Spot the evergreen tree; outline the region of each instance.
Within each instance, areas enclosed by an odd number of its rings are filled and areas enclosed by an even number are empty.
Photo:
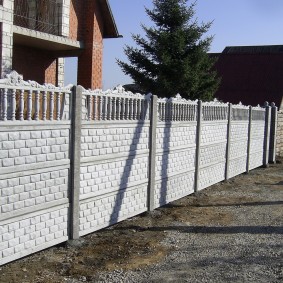
[[[209,29],[212,23],[203,23],[199,25],[194,18],[195,14],[194,10],[196,3],[193,3],[187,6],[187,0],[153,0],[153,9],[151,10],[146,8],[146,13],[156,26],[148,27],[142,26],[146,35],[146,39],[138,35],[132,35],[133,39],[140,48],[136,48],[126,45],[124,51],[128,58],[130,63],[123,62],[119,60],[116,61],[122,69],[124,73],[130,75],[134,81],[143,92],[150,92],[161,97],[171,97],[178,93],[185,98],[194,99],[211,100],[219,84],[216,72],[212,70],[215,60],[207,54],[213,37],[204,37],[204,35]]]

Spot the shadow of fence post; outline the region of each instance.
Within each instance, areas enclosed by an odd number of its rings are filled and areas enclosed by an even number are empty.
[[[168,190],[168,181],[169,175],[168,177],[169,161],[170,150],[171,132],[172,122],[174,119],[174,105],[172,101],[172,98],[171,98],[167,100],[165,105],[165,109],[167,109],[162,117],[164,122],[163,137],[162,158],[160,171],[161,169],[161,182],[160,189],[159,202],[159,206],[161,206],[167,203],[166,201]]]
[[[140,141],[142,131],[145,124],[145,122],[148,118],[149,104],[149,97],[152,95],[147,95],[149,96],[145,96],[145,100],[144,101],[145,105],[142,117],[140,117],[140,122],[137,122],[137,126],[136,126],[133,138],[129,149],[129,153],[126,162],[120,181],[119,189],[116,195],[115,204],[114,204],[110,218],[110,224],[114,224],[118,222],[119,220],[119,215],[128,186],[129,179],[133,168],[135,157],[136,159],[137,153],[138,145]]]

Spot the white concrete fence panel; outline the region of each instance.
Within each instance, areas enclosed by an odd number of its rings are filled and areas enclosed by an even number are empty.
[[[86,90],[80,86],[71,86],[60,88],[48,84],[42,85],[32,81],[25,81],[15,71],[0,81],[0,265],[68,240],[74,239],[138,214],[158,207],[219,182],[268,163],[275,161],[275,149],[277,110],[275,106],[254,107],[221,103],[217,101],[207,102],[185,100],[179,96],[159,99],[153,95],[144,95],[127,92],[120,86],[113,90]]]

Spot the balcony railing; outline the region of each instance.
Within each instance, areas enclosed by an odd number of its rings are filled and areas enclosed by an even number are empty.
[[[14,5],[14,25],[46,33],[55,35],[59,35],[59,18],[60,12],[59,14],[60,5],[54,0],[15,0]]]

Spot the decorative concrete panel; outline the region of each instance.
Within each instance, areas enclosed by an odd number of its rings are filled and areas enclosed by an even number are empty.
[[[102,163],[84,166],[81,167],[80,197],[83,198],[87,196],[84,196],[90,194],[93,195],[102,195],[114,191],[120,190],[129,187],[133,186],[138,183],[146,182],[148,177],[148,156],[130,156],[119,160],[113,160],[112,162]]]
[[[156,138],[157,144],[157,150],[162,150],[170,148],[185,147],[188,145],[194,145],[196,141],[196,126],[194,122],[188,122],[180,124],[173,122],[171,123],[158,123],[157,130]]]
[[[102,128],[99,126],[96,128],[86,128],[89,126],[87,124],[83,127],[81,139],[81,157],[102,156],[108,154],[126,153],[127,155],[130,151],[141,150],[147,150],[149,145],[149,129],[148,125],[138,124],[132,126],[134,127],[125,126],[116,123],[115,127]]]
[[[0,264],[4,264],[8,262],[30,254],[35,252],[52,246],[65,241],[68,239],[67,231],[68,223],[68,208],[66,204],[60,207],[56,207],[36,213],[6,221],[1,222],[0,231]]]
[[[80,235],[84,235],[102,228],[116,223],[125,219],[141,213],[147,210],[146,205],[147,201],[147,183],[133,188],[129,188],[122,190],[96,198],[86,199],[80,202],[80,219],[79,223],[80,229]]]
[[[157,154],[156,159],[156,178],[166,178],[170,175],[175,175],[181,172],[182,172],[186,171],[190,169],[194,169],[195,157],[195,147],[187,149],[181,150],[173,150],[169,152],[168,151],[161,154],[161,153]]]
[[[156,208],[178,199],[190,194],[194,192],[194,183],[195,179],[194,170],[189,172],[185,172],[181,174],[172,176],[168,176],[168,178],[164,178],[161,180],[156,181],[154,199],[155,201],[155,206]]]
[[[200,190],[208,187],[219,182],[224,180],[225,176],[225,163],[220,163],[212,166],[209,166],[205,168],[201,168],[200,171],[199,180],[200,186]]]

